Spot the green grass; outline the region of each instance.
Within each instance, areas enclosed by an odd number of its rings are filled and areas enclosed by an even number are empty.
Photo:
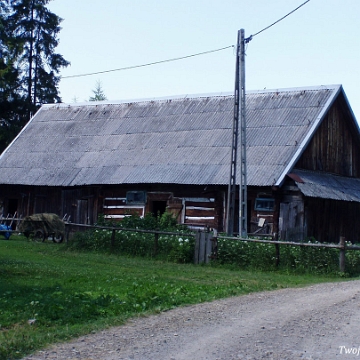
[[[68,340],[74,337],[111,326],[121,324],[130,317],[159,312],[179,306],[259,291],[301,286],[320,282],[340,280],[333,277],[303,275],[293,275],[277,272],[258,272],[242,271],[238,268],[231,268],[216,266],[197,266],[189,264],[177,264],[148,259],[82,252],[68,251],[65,245],[49,243],[33,243],[14,235],[8,241],[0,239],[0,359],[16,359],[52,343]],[[31,319],[36,319],[35,323],[29,324]]]

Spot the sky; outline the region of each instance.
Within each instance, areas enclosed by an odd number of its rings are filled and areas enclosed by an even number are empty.
[[[60,95],[63,102],[68,103],[88,101],[99,81],[108,100],[112,101],[210,93],[233,92],[235,79],[235,54],[233,46],[224,50],[182,60],[133,69],[79,77],[71,76],[123,68],[176,58],[236,45],[238,30],[244,29],[246,38],[270,25],[302,4],[305,0],[122,0],[83,1],[64,0],[53,0],[48,4],[49,9],[63,19],[57,51],[72,64],[67,68],[61,70]],[[360,0],[310,0],[309,2],[278,23],[254,37],[247,45],[245,62],[246,90],[276,89],[325,85],[342,84],[356,118],[360,121],[360,27],[359,23],[360,9]]]

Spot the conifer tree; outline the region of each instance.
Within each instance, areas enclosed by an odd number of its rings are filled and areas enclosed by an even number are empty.
[[[17,56],[19,48],[17,42],[11,35],[8,24],[9,6],[9,1],[0,2],[0,154],[6,146],[7,146],[20,130],[24,118],[25,98],[21,88],[21,82],[20,73],[17,64]]]
[[[64,59],[62,55],[55,53],[55,49],[58,45],[58,34],[61,30],[60,25],[62,19],[55,14],[49,11],[46,6],[50,0],[11,0],[11,7],[12,13],[9,19],[12,32],[16,39],[21,45],[22,51],[19,56],[24,84],[26,88],[28,102],[35,110],[38,105],[45,103],[59,102],[61,100],[58,93],[58,86],[60,78],[59,73],[60,69],[69,65],[69,62]]]
[[[91,91],[93,92],[94,96],[90,97],[89,100],[90,101],[102,101],[107,100],[107,98],[102,88],[102,85],[99,79],[96,83],[95,88],[95,89]]]
[[[33,115],[41,104],[61,102],[58,88],[60,77],[59,73],[61,68],[69,66],[69,62],[64,59],[62,55],[58,54],[55,50],[58,45],[58,35],[61,29],[60,24],[62,19],[47,8],[48,0],[1,0],[0,5],[0,121],[0,153],[10,140]],[[8,111],[1,112],[4,107]]]

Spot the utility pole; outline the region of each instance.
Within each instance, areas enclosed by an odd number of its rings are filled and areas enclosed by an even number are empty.
[[[245,91],[245,44],[249,42],[252,39],[245,39],[244,36],[245,36],[244,29],[241,29],[240,56],[240,117],[241,119],[240,124],[240,128],[241,136],[240,134],[241,154],[241,169],[240,167],[241,175],[240,183],[239,206],[239,235],[243,237],[247,237],[247,169],[246,146],[246,120]]]
[[[234,110],[232,134],[231,162],[230,169],[230,179],[228,187],[227,216],[227,235],[232,236],[234,232],[235,218],[235,202],[237,191],[236,177],[237,169],[238,137],[239,139],[239,124],[240,126],[240,172],[239,195],[239,235],[243,237],[247,237],[247,177],[246,154],[246,120],[245,97],[245,44],[252,39],[245,39],[244,29],[240,29],[238,33],[236,56],[235,85],[234,98]]]

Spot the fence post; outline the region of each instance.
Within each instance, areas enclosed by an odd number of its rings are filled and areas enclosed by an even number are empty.
[[[212,252],[212,256],[211,258],[215,260],[217,259],[218,252],[218,248],[217,231],[215,228],[213,231],[213,237],[210,239],[212,243],[211,246]]]
[[[206,264],[210,261],[211,255],[213,251],[213,240],[212,233],[211,233],[207,230],[208,231],[203,231],[199,230],[196,234],[195,241],[194,263],[195,264],[199,264],[206,263]]]
[[[111,241],[111,249],[113,252],[115,245],[115,229],[112,230]]]
[[[70,229],[70,225],[69,224],[65,224],[65,243],[68,244],[69,240]]]
[[[195,241],[194,261],[194,264],[199,264],[199,256],[200,246],[201,232],[198,230],[196,234]]]
[[[278,268],[280,263],[280,246],[279,244],[275,244],[275,264],[276,268]]]
[[[198,258],[198,262],[199,264],[204,263],[205,259],[206,241],[207,237],[207,233],[203,231],[201,231],[200,234],[199,252]]]
[[[210,261],[210,260],[212,253],[212,233],[209,231],[208,230],[205,234],[205,243],[204,256],[205,256],[204,261],[207,265]]]
[[[160,233],[156,232],[153,234],[155,235],[154,244],[154,256],[157,256],[158,250],[158,244],[159,234]]]
[[[339,242],[340,249],[339,260],[339,266],[340,272],[345,272],[345,237],[341,236]]]

